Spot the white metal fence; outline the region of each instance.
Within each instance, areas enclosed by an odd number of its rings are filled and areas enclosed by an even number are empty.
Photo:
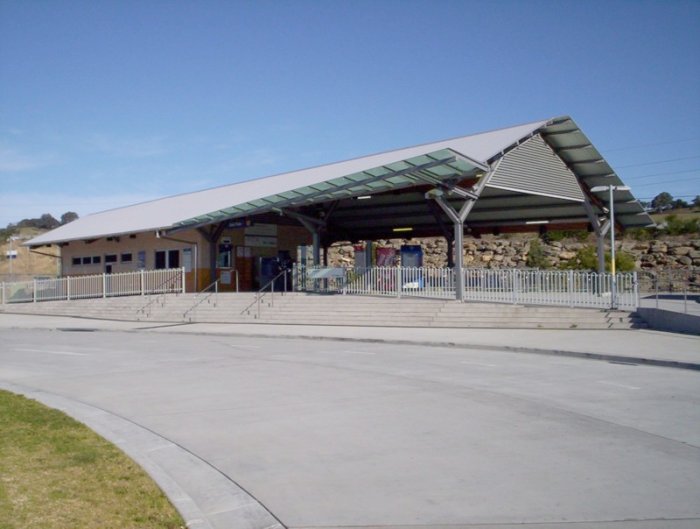
[[[6,283],[0,283],[0,300],[3,304],[10,303],[35,302],[57,300],[71,300],[78,299],[166,293],[180,293],[185,291],[185,273],[184,268],[177,268],[123,273],[79,276]]]
[[[561,271],[506,269],[464,269],[464,290],[463,297],[465,301],[600,308],[617,308],[625,310],[636,310],[639,301],[637,273],[622,273],[615,276],[584,271]],[[430,268],[376,267],[359,269],[318,267],[296,267],[295,272],[295,291],[336,292],[347,294],[418,297],[457,299],[454,269],[448,268]]]
[[[454,273],[452,269],[446,268],[389,267],[374,267],[348,270],[346,282],[346,292],[352,294],[368,294],[398,296],[407,296],[455,299]]]

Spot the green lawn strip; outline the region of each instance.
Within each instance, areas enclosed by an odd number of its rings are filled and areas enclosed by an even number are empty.
[[[33,400],[0,390],[0,529],[182,529],[186,524],[161,491],[145,472],[121,451],[83,425],[59,411],[48,408]]]

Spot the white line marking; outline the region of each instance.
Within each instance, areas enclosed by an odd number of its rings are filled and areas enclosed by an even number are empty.
[[[622,384],[606,381],[598,381],[598,383],[603,384],[614,386],[627,389],[636,390],[638,390],[642,388],[634,386]]]
[[[21,349],[15,349],[16,352],[29,352],[49,354],[63,355],[78,356],[87,356],[87,353],[80,353],[64,351],[54,351],[39,349],[30,349],[25,348]]]

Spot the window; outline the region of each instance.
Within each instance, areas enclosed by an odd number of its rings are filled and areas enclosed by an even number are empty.
[[[101,262],[101,257],[99,256],[93,256],[92,259],[92,264],[100,264]]]
[[[180,265],[179,254],[179,250],[170,250],[166,251],[155,251],[155,269],[178,268]]]
[[[105,263],[113,263],[117,262],[117,255],[115,254],[111,254],[109,255],[105,255]]]
[[[76,266],[81,264],[81,258],[79,257],[73,257],[71,262],[73,266]]]
[[[131,262],[132,260],[132,253],[122,253],[121,256],[121,262]]]
[[[156,251],[155,254],[155,269],[163,269],[167,268],[166,263],[166,257],[167,255],[165,251]]]
[[[92,263],[91,257],[83,257],[82,260],[82,264],[84,265],[88,265]]]
[[[177,268],[180,266],[179,261],[179,250],[171,250],[169,251],[168,252],[168,268]]]

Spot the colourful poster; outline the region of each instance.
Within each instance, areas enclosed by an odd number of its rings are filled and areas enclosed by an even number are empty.
[[[396,249],[389,247],[378,247],[376,250],[376,265],[379,267],[390,267],[395,266],[396,256]]]

